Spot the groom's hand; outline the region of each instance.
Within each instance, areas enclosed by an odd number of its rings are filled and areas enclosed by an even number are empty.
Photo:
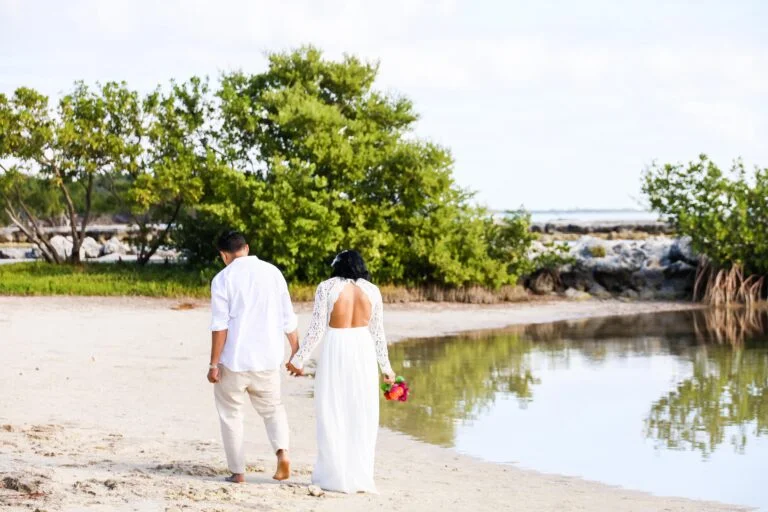
[[[287,371],[293,376],[303,376],[304,374],[303,370],[295,367],[291,362],[287,362],[286,367]]]
[[[219,382],[220,379],[219,374],[219,369],[217,368],[213,368],[208,370],[207,378],[208,382],[212,383],[213,384]]]

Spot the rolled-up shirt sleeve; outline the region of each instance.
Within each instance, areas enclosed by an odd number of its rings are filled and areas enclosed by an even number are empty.
[[[212,314],[210,331],[218,331],[227,330],[229,321],[229,304],[225,281],[218,276],[211,282],[211,310]]]
[[[298,325],[298,318],[294,311],[287,283],[281,272],[279,278],[279,286],[280,300],[282,312],[283,328],[284,333],[287,334],[291,333],[297,329]]]

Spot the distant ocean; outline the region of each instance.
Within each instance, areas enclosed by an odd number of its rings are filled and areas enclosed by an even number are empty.
[[[585,210],[547,210],[531,211],[532,222],[540,223],[542,222],[565,221],[597,222],[628,221],[654,221],[658,220],[658,215],[652,212],[640,210]]]

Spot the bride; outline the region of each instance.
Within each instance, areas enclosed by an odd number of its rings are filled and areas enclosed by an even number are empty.
[[[375,493],[374,474],[374,456],[379,418],[379,392],[377,361],[387,383],[394,383],[395,375],[390,365],[383,323],[383,306],[380,290],[369,281],[370,277],[361,255],[355,251],[343,251],[332,262],[332,278],[321,283],[317,288],[311,324],[304,342],[285,367],[293,376],[303,375],[303,364],[320,341],[325,341],[317,365],[314,394],[317,420],[317,437],[318,455],[312,478],[313,483],[327,490],[347,493],[362,492]]]

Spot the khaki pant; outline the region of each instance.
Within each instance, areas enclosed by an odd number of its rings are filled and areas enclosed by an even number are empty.
[[[245,474],[244,440],[243,429],[244,411],[248,398],[264,422],[274,452],[288,449],[289,441],[289,432],[286,413],[281,400],[281,382],[279,370],[255,372],[233,372],[220,365],[219,375],[221,379],[214,386],[215,400],[220,419],[222,436],[229,469],[232,473]]]

